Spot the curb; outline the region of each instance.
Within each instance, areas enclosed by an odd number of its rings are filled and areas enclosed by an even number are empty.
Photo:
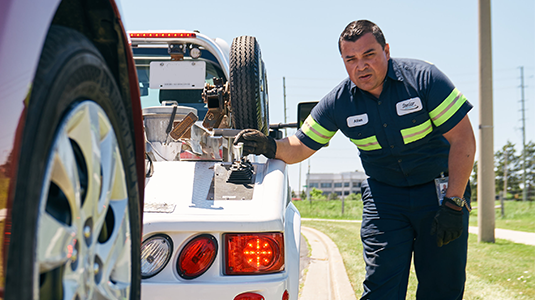
[[[345,300],[356,299],[354,291],[350,283],[342,258],[338,249],[334,242],[325,234],[313,228],[302,226],[300,231],[307,239],[312,247],[309,266],[300,300]]]

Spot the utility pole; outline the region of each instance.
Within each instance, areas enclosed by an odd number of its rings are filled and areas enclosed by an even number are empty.
[[[490,0],[478,0],[479,26],[479,133],[478,183],[477,187],[478,197],[478,242],[495,242],[495,237],[494,233],[495,225],[495,180],[493,144],[493,114],[492,73],[492,53],[491,30],[491,9]]]
[[[287,118],[286,109],[287,111],[286,104],[286,92],[285,77],[283,77],[283,91],[284,109],[284,124],[287,124]],[[287,128],[284,128],[285,133],[285,137],[287,137]]]
[[[526,139],[525,134],[526,136],[525,117],[525,109],[524,105],[525,101],[524,96],[524,76],[523,67],[524,66],[520,67],[521,75],[521,88],[522,120],[522,135],[523,139],[522,158],[522,164],[523,172],[522,176],[523,186],[523,201],[527,201],[527,195],[526,174],[527,170],[526,169]]]

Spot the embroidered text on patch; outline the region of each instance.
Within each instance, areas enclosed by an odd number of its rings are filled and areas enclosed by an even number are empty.
[[[408,114],[419,111],[423,109],[423,106],[421,101],[419,97],[415,97],[410,99],[399,102],[396,105],[396,109],[398,116],[402,116]]]
[[[368,123],[368,115],[366,114],[360,114],[362,115],[357,115],[348,117],[347,119],[347,123],[348,127],[353,127],[360,126],[364,125]]]

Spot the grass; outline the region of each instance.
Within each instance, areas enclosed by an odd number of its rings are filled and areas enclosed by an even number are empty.
[[[313,200],[312,202],[306,201],[293,201],[294,205],[298,208],[303,218],[339,219],[360,220],[362,217],[362,201],[358,200],[347,200],[344,204],[344,214],[342,214],[342,200],[333,200],[329,201],[323,200]],[[535,232],[535,203],[531,202],[513,201],[505,201],[505,217],[501,218],[501,209],[497,207],[495,218],[496,228],[515,230],[529,232]],[[478,211],[476,202],[470,216],[470,226],[477,226],[478,217],[477,215]],[[499,201],[496,201],[495,206],[501,205]]]
[[[496,208],[495,221],[495,227],[497,228],[531,232],[535,232],[535,203],[531,201],[527,202],[510,200],[504,202],[505,217],[501,218],[501,208]],[[478,209],[474,208],[471,213],[470,218],[470,226],[477,226],[478,216]],[[501,201],[496,201],[494,206],[499,206]],[[473,205],[477,208],[477,203]]]
[[[361,200],[352,200],[344,201],[344,214],[342,214],[342,200],[313,200],[312,202],[306,201],[293,201],[293,203],[299,210],[302,218],[312,218],[333,219],[358,220],[362,219],[362,209],[363,205]]]
[[[535,247],[521,244],[517,244],[503,240],[498,240],[494,243],[477,243],[477,236],[471,234],[469,238],[469,244],[466,289],[464,299],[469,300],[487,299],[491,300],[518,299],[535,299]],[[362,295],[362,284],[365,273],[365,266],[362,256],[362,246],[359,235],[360,229],[360,223],[331,222],[319,221],[303,221],[303,225],[317,229],[328,235],[337,245],[343,258],[351,284],[357,296]],[[412,267],[408,286],[407,299],[415,299],[417,281]]]

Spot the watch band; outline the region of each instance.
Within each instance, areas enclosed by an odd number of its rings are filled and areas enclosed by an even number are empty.
[[[470,213],[471,209],[471,208],[468,203],[464,198],[457,197],[453,196],[455,197],[444,197],[444,201],[443,204],[444,204],[450,208],[460,212],[465,205],[467,209]]]

